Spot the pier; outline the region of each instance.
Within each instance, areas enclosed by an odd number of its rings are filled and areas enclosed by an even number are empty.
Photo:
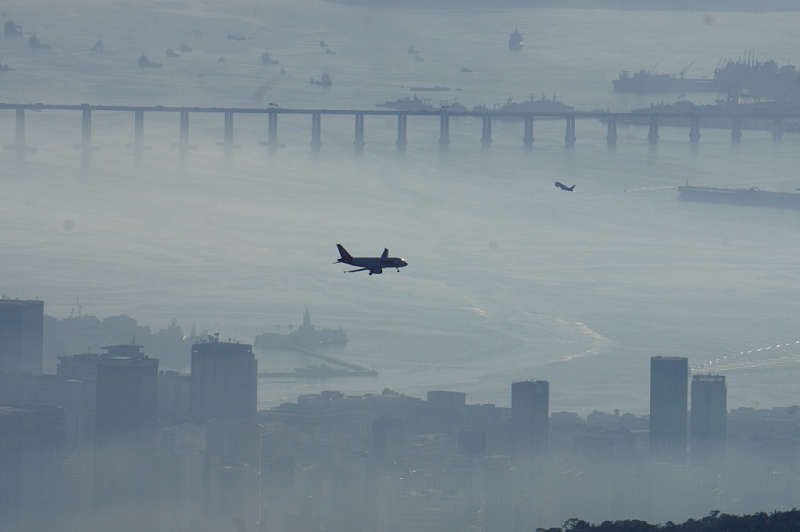
[[[234,119],[236,115],[265,115],[266,142],[259,142],[273,149],[283,147],[278,141],[280,116],[305,115],[310,117],[310,144],[313,151],[319,151],[323,142],[321,124],[324,116],[352,116],[354,120],[353,145],[357,153],[362,152],[368,142],[366,123],[368,118],[394,116],[397,122],[396,148],[403,153],[408,147],[408,116],[439,121],[438,147],[444,151],[451,143],[450,128],[452,119],[458,117],[481,119],[480,133],[476,132],[475,139],[487,150],[493,144],[492,125],[496,120],[517,121],[521,123],[520,139],[523,147],[530,148],[534,145],[534,122],[559,120],[564,122],[564,145],[570,149],[576,146],[580,121],[600,121],[607,124],[606,140],[609,148],[615,147],[618,141],[617,130],[619,124],[647,125],[647,143],[656,144],[659,139],[659,126],[684,127],[688,130],[688,141],[693,144],[700,143],[702,123],[725,121],[730,129],[731,142],[737,144],[743,140],[743,121],[759,121],[771,124],[771,133],[774,141],[783,140],[786,119],[800,119],[800,111],[784,113],[754,112],[746,108],[715,112],[677,113],[658,111],[638,111],[621,113],[604,111],[534,112],[473,111],[453,111],[449,109],[417,111],[382,109],[316,109],[282,108],[273,105],[263,108],[233,108],[146,106],[26,104],[0,104],[0,124],[5,119],[3,111],[13,111],[15,115],[14,144],[6,144],[5,148],[15,151],[17,161],[24,161],[24,154],[34,150],[27,143],[25,126],[26,112],[42,113],[52,111],[81,113],[81,141],[76,147],[81,149],[83,165],[89,166],[92,152],[98,149],[92,141],[104,132],[92,128],[93,117],[102,112],[130,113],[133,118],[134,140],[131,145],[138,159],[148,147],[145,143],[145,114],[164,113],[176,115],[179,126],[177,145],[184,156],[189,151],[190,115],[222,115],[221,126],[222,145],[228,154],[238,144],[234,144]]]
[[[304,356],[313,358],[323,361],[322,365],[309,366],[305,368],[296,368],[294,372],[262,372],[258,374],[258,378],[317,378],[364,376],[373,377],[378,376],[378,372],[353,363],[347,362],[341,359],[331,356],[299,348],[292,348],[289,350]]]

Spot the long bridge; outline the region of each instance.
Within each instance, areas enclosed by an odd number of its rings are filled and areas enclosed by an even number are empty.
[[[396,147],[403,152],[407,144],[408,116],[425,117],[439,121],[438,146],[445,150],[450,143],[450,119],[454,117],[467,117],[480,118],[482,122],[480,142],[484,149],[492,144],[492,121],[498,119],[517,119],[523,122],[522,143],[526,148],[534,144],[534,122],[542,120],[563,120],[565,125],[565,145],[572,148],[576,141],[576,124],[578,120],[599,120],[605,122],[607,127],[606,140],[609,147],[617,145],[617,123],[636,123],[648,126],[647,141],[655,145],[659,138],[659,124],[680,122],[688,125],[688,138],[691,143],[698,143],[701,137],[700,128],[707,120],[728,121],[732,143],[740,143],[744,121],[753,120],[769,124],[774,141],[782,140],[785,119],[800,119],[800,109],[785,112],[769,111],[755,111],[743,106],[733,106],[727,110],[687,112],[674,112],[657,109],[627,112],[596,111],[510,112],[496,110],[462,111],[447,109],[405,111],[390,109],[316,109],[282,108],[271,104],[267,107],[245,108],[101,105],[17,104],[0,103],[0,111],[6,110],[15,111],[15,142],[4,147],[17,151],[17,160],[24,160],[24,152],[32,150],[26,144],[25,124],[26,112],[63,111],[82,113],[81,143],[77,147],[83,149],[83,164],[88,164],[93,150],[98,149],[92,145],[92,113],[113,112],[131,113],[134,118],[134,147],[140,156],[144,147],[144,113],[169,113],[179,115],[179,140],[177,145],[184,154],[189,148],[189,117],[193,114],[210,114],[223,115],[223,146],[230,148],[234,146],[234,115],[267,115],[266,127],[267,141],[261,143],[273,148],[278,148],[278,120],[281,115],[310,115],[310,141],[312,148],[317,149],[322,145],[322,115],[348,115],[354,118],[353,146],[360,153],[366,143],[364,122],[366,116],[395,116],[397,121]]]

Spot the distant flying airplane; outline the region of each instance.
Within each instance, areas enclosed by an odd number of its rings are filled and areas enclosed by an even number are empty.
[[[555,186],[563,190],[568,191],[573,191],[573,190],[575,187],[575,185],[570,186],[572,187],[567,187],[567,186],[558,181],[556,181],[555,184]]]
[[[333,264],[342,263],[359,267],[358,269],[346,271],[344,273],[349,273],[361,271],[369,271],[369,275],[376,274],[381,274],[383,268],[388,268],[395,267],[399,273],[399,268],[407,266],[407,262],[401,258],[393,257],[388,257],[388,249],[385,248],[380,257],[354,257],[340,244],[336,244],[340,254],[340,258]]]

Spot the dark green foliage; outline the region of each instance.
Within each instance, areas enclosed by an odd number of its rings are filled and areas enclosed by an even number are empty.
[[[762,512],[751,515],[739,516],[724,514],[715,511],[700,520],[690,519],[681,524],[676,524],[671,521],[663,524],[651,524],[640,520],[606,521],[597,525],[575,518],[571,518],[564,523],[563,528],[537,529],[537,532],[582,532],[586,531],[601,532],[649,532],[653,531],[664,532],[759,532],[763,531],[778,532],[792,532],[800,530],[800,510],[794,509],[790,511],[769,513]]]

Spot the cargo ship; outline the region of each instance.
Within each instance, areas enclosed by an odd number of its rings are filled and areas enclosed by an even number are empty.
[[[303,324],[286,334],[265,332],[254,338],[254,348],[268,350],[293,350],[299,348],[307,349],[312,348],[336,346],[344,346],[347,342],[347,334],[345,329],[317,329],[310,321],[310,314],[307,308],[303,316]]]
[[[643,70],[636,72],[623,71],[612,83],[614,92],[647,93],[681,93],[704,92],[721,92],[725,91],[725,86],[719,79],[703,78],[685,78],[681,75],[665,74],[658,74]]]
[[[800,193],[767,191],[755,187],[745,188],[723,188],[687,185],[678,187],[680,199],[690,201],[699,201],[732,204],[800,209]]]

